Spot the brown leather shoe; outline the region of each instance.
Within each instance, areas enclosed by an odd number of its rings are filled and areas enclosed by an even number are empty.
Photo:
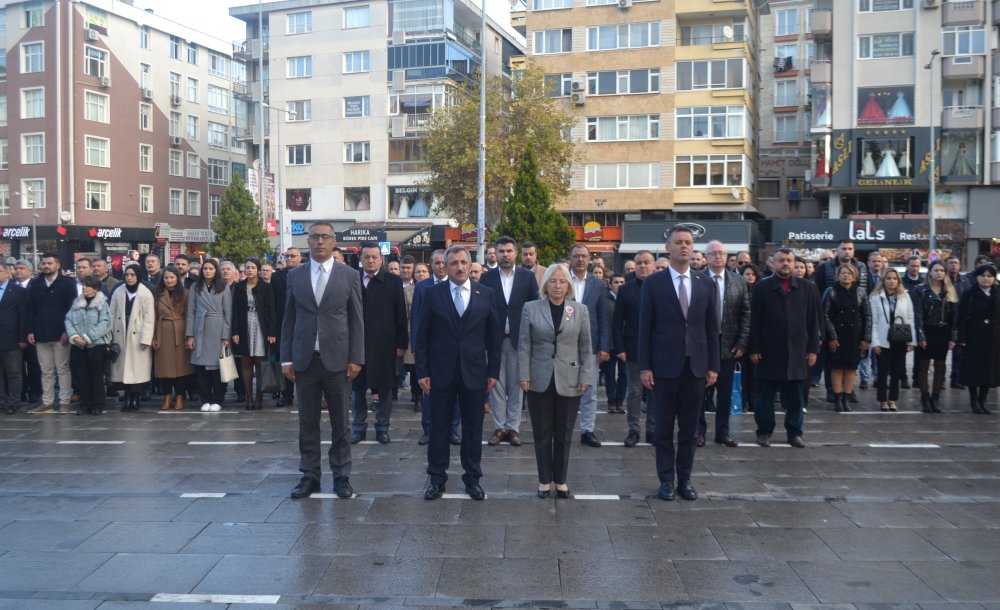
[[[771,442],[769,435],[762,435],[757,437],[757,444],[763,447],[771,447]]]
[[[518,432],[509,429],[506,433],[506,438],[510,445],[515,446],[522,446],[522,441]]]
[[[170,409],[172,405],[173,399],[172,395],[166,394],[164,397],[164,401],[161,407],[161,410],[166,411]]]
[[[490,414],[491,412],[491,408],[488,402],[486,402],[484,408],[484,413],[486,414]]]
[[[506,439],[506,434],[504,430],[500,429],[496,429],[493,434],[488,440],[488,445],[493,446],[499,445],[501,443]]]
[[[805,444],[803,440],[800,436],[793,436],[788,438],[788,444],[793,447],[800,448],[804,448]]]
[[[724,434],[722,435],[717,435],[714,441],[716,444],[720,444],[730,448],[734,448],[739,446],[738,442],[734,439],[728,434]]]
[[[174,401],[174,410],[184,410],[184,394],[176,394]]]
[[[706,443],[706,439],[704,435],[698,435],[696,441],[696,446],[700,448],[705,447]]]

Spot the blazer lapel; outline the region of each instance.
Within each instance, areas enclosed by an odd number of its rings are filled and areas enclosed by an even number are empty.
[[[671,296],[670,301],[673,305],[681,317],[684,318],[683,311],[680,305],[679,297],[676,291],[673,281],[673,276],[669,268],[666,270],[667,276],[667,290],[669,295]]]

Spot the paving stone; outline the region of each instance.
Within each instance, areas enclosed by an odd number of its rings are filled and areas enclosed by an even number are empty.
[[[915,532],[956,561],[1000,561],[1000,530],[980,529],[926,529]],[[905,559],[916,561],[924,558],[917,557],[909,557]],[[4,533],[0,529],[0,537]]]
[[[540,526],[528,525],[524,526],[512,525],[506,527],[506,535],[504,549],[504,557],[521,559],[526,558],[602,557],[611,557],[614,553],[607,527],[594,525],[584,528],[566,524]]]
[[[836,603],[877,602],[932,602],[941,601],[940,596],[899,562],[851,561],[832,562],[791,562],[790,565],[812,591],[820,601]]]
[[[0,610],[53,610],[53,603],[51,600],[37,599],[0,599]],[[99,600],[60,600],[58,604],[59,610],[92,610],[99,607],[102,602]]]
[[[912,530],[895,528],[891,529],[857,529],[835,528],[817,528],[814,533],[842,559],[848,561],[893,561],[916,560],[949,560],[948,556]]]
[[[218,562],[222,555],[206,555],[188,554],[178,555],[118,553],[77,585],[76,590],[93,592],[112,591],[123,593],[140,593],[154,595],[161,592],[176,593],[188,593]]]
[[[560,588],[560,567],[556,559],[484,558],[445,558],[442,566],[435,597],[494,600],[517,599],[562,599]]]
[[[485,502],[462,502],[459,520],[462,525],[482,524],[497,525],[515,524],[520,525],[551,525],[556,523],[556,505],[552,499],[514,498],[507,498],[491,497]]]
[[[397,557],[492,557],[500,558],[504,556],[505,526],[471,525],[420,525],[412,524],[407,526],[396,554]]]
[[[330,564],[331,557],[298,555],[288,556],[278,556],[228,555],[223,557],[199,583],[192,592],[199,593],[234,594],[263,594],[274,595],[311,593],[325,573]]]
[[[691,601],[710,601],[725,600],[735,602],[817,602],[816,598],[795,572],[785,562],[763,561],[674,561],[674,566]]]
[[[111,553],[82,553],[11,551],[0,557],[0,590],[41,591],[65,591],[73,589],[78,583],[112,557]]]
[[[658,525],[674,527],[696,527],[717,525],[728,526],[754,526],[758,524],[745,508],[744,503],[736,501],[686,502],[666,502],[655,499],[650,499],[649,504]]]
[[[278,555],[287,554],[303,532],[305,524],[269,523],[211,523],[183,548],[183,553],[209,553],[253,555],[251,554]]]
[[[189,498],[154,496],[111,496],[90,510],[77,517],[82,520],[88,520],[118,522],[140,522],[144,521],[157,522],[169,521],[173,519],[192,503],[194,499]]]
[[[283,499],[272,497],[240,495],[228,495],[221,498],[198,498],[174,519],[181,521],[210,522],[262,522],[266,521]]]
[[[312,498],[296,500],[286,497],[281,502],[267,518],[267,522],[286,523],[361,523],[370,510],[375,498],[362,496],[345,500],[337,498]],[[325,492],[331,493],[332,489]]]
[[[892,528],[937,528],[948,527],[952,525],[927,507],[905,502],[837,502],[832,505],[860,527],[865,528],[887,527]]]
[[[205,528],[205,524],[190,522],[118,522],[109,524],[89,538],[77,548],[81,551],[127,553],[177,553]]]
[[[754,528],[737,527],[731,528],[714,526],[710,529],[729,560],[750,561],[758,559],[783,561],[798,560],[819,560],[836,559],[836,555],[812,530],[804,528]]]
[[[407,526],[399,525],[350,523],[352,524],[313,524],[306,525],[301,535],[289,552],[294,555],[348,555],[359,556],[368,555],[395,556]]]
[[[15,521],[0,529],[0,550],[4,551],[13,550],[36,551],[68,551],[74,549],[94,534],[103,528],[106,524],[101,522],[53,521]]]
[[[1000,528],[1000,503],[946,503],[942,504],[930,504],[925,507],[944,519],[959,528]]]
[[[856,527],[853,523],[834,507],[826,503],[810,502],[757,502],[745,504],[744,508],[756,521],[762,527]]]
[[[642,526],[609,526],[608,529],[614,549],[615,556],[619,559],[651,559],[662,560],[685,559],[709,559],[718,560],[727,559],[725,554],[710,529],[703,527],[658,526],[654,528]]]
[[[364,518],[365,523],[439,524],[458,524],[462,506],[468,500],[452,499],[440,499],[433,501],[428,501],[420,497],[377,497]]]
[[[383,556],[368,555],[363,557],[336,557],[315,587],[314,593],[324,595],[367,595],[390,596],[415,596],[430,597],[434,595],[441,572],[443,558],[399,558]]]
[[[556,513],[558,522],[562,524],[574,524],[585,527],[590,524],[611,525],[644,525],[652,526],[657,525],[647,501],[628,500],[624,499],[619,501],[599,500],[583,500],[571,499],[556,502]]]
[[[625,560],[568,558],[559,560],[559,565],[563,597],[571,599],[590,599],[610,601],[651,600],[685,600],[687,595],[672,562],[663,560]]]

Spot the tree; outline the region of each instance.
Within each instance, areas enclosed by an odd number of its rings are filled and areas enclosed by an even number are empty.
[[[534,147],[542,181],[556,200],[566,195],[569,189],[569,177],[566,170],[577,158],[576,147],[565,136],[577,120],[562,107],[564,101],[546,95],[545,74],[539,67],[530,63],[509,87],[500,76],[487,80],[486,149],[486,226],[494,226],[501,220],[503,201],[509,194],[518,172],[518,163],[530,142]],[[479,124],[479,78],[474,83],[457,93],[452,106],[435,113],[426,138],[427,147],[426,162],[430,176],[423,185],[434,195],[437,212],[463,222],[477,221]]]
[[[213,226],[216,236],[211,248],[212,254],[222,260],[229,260],[239,264],[249,257],[265,257],[271,250],[267,233],[263,226],[259,209],[243,181],[238,174],[234,174],[233,179],[223,196],[218,214],[214,221]]]
[[[539,167],[534,152],[533,146],[529,144],[521,160],[514,185],[503,206],[503,218],[496,228],[496,235],[505,235],[511,237],[520,244],[529,241],[534,242],[540,264],[547,265],[554,261],[565,257],[575,242],[575,237],[564,216],[552,207],[548,188],[539,176]]]

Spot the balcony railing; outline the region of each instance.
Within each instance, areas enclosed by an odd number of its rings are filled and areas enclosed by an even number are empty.
[[[407,130],[422,130],[428,128],[432,115],[431,113],[421,113],[417,114],[407,114]]]
[[[984,108],[981,106],[951,106],[942,109],[942,129],[980,129],[984,127]]]
[[[419,173],[427,171],[427,166],[425,161],[390,161],[388,165],[388,174],[396,174]]]

